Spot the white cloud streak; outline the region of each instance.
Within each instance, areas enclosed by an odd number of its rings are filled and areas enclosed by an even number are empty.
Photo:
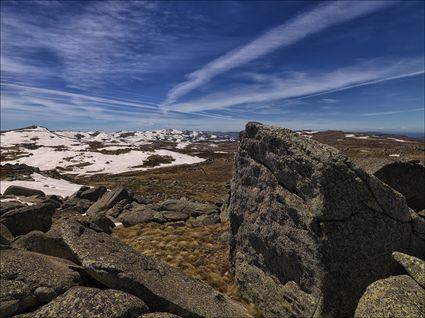
[[[191,73],[187,76],[188,80],[177,85],[168,93],[163,105],[168,106],[173,103],[180,97],[201,86],[208,82],[216,76],[261,57],[277,49],[289,46],[299,41],[312,34],[317,33],[327,28],[374,12],[380,10],[393,4],[398,1],[338,1],[320,5],[316,8],[300,15],[270,30],[261,36],[249,43],[241,47],[237,48],[214,60],[195,72]]]
[[[423,107],[422,108],[418,108],[403,110],[387,111],[383,112],[367,113],[360,114],[360,116],[368,117],[373,116],[382,116],[398,114],[404,113],[417,112],[423,112],[425,111]]]
[[[272,84],[263,84],[245,85],[241,88],[208,95],[202,98],[186,102],[173,104],[168,109],[183,112],[195,112],[218,109],[229,108],[239,105],[258,103],[264,103],[291,98],[306,98],[338,91],[350,89],[356,87],[375,84],[391,80],[420,75],[424,73],[423,64],[423,58],[415,58],[410,60],[388,61],[377,59],[349,67],[339,69],[326,73],[295,73],[279,80],[275,80]]]

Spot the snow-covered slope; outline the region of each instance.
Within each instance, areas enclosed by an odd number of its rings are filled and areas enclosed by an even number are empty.
[[[193,131],[165,130],[134,132],[123,131],[110,133],[100,132],[50,131],[46,128],[34,126],[28,128],[3,132],[1,134],[2,163],[21,163],[40,168],[42,170],[56,169],[62,173],[84,175],[103,173],[111,174],[129,171],[150,169],[161,166],[199,163],[205,160],[193,154],[184,153],[187,147],[200,143],[214,145],[221,142],[232,141],[231,137],[215,135],[203,132]],[[164,160],[153,166],[143,164],[153,156],[157,159],[161,156]]]

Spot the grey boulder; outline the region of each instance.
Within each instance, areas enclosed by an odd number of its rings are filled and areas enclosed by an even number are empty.
[[[117,203],[122,200],[130,198],[129,194],[127,190],[121,186],[119,186],[104,194],[103,195],[103,196],[90,206],[86,213],[89,215],[93,215],[98,213],[99,212],[110,209],[111,208]]]
[[[52,217],[55,210],[55,205],[48,203],[42,203],[40,204],[34,205],[20,208],[9,211],[3,214],[0,218],[0,223],[4,224],[10,231],[14,236],[22,235],[34,230],[38,230],[43,232],[47,232],[50,228],[52,223]]]
[[[20,186],[12,185],[5,190],[5,191],[3,195],[7,195],[26,196],[36,196],[45,197],[45,193],[43,191]]]
[[[7,301],[9,310],[14,309],[14,313],[18,313],[26,310],[38,303],[46,303],[64,292],[70,288],[79,284],[81,280],[80,275],[69,267],[75,266],[74,264],[65,260],[36,253],[17,249],[10,248],[0,250],[0,278],[2,281],[1,289],[2,301]],[[10,306],[13,300],[17,305]]]
[[[132,294],[144,300],[151,310],[171,312],[184,317],[250,317],[241,305],[234,302],[225,295],[215,290],[205,283],[195,279],[177,269],[161,263],[154,259],[140,254],[118,240],[102,232],[74,221],[68,221],[63,224],[62,233],[63,240],[75,254],[88,274],[98,281],[110,288],[121,290]]]

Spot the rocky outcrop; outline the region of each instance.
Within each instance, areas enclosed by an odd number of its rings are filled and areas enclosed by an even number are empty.
[[[408,204],[411,208],[417,212],[425,209],[425,167],[417,162],[393,162],[379,169],[374,175],[388,185],[405,196]]]
[[[79,284],[81,279],[79,274],[70,268],[73,264],[62,259],[22,250],[9,248],[0,250],[0,273],[1,287],[0,308],[11,315],[29,310],[37,304],[47,303],[70,288]]]
[[[117,290],[108,289],[102,290],[94,288],[80,287],[73,287],[66,292],[32,314],[34,318],[54,318],[58,317],[65,318],[90,318],[94,317],[101,318],[135,318],[144,313],[148,313],[148,308],[142,300],[130,294]]]
[[[0,223],[4,224],[10,231],[14,236],[22,235],[34,230],[38,230],[43,232],[47,232],[50,228],[52,223],[52,216],[55,210],[55,205],[48,203],[40,203],[42,204],[33,205],[11,210],[1,215],[0,219]]]
[[[174,313],[183,317],[249,317],[244,308],[231,300],[226,296],[216,291],[212,287],[185,274],[176,269],[161,263],[152,258],[140,254],[121,242],[95,228],[87,226],[75,221],[67,221],[63,224],[62,235],[63,240],[78,258],[85,271],[98,281],[111,288],[121,290],[132,294],[144,300],[152,311],[164,311]]]
[[[317,317],[324,316],[337,317],[352,316],[359,300],[367,286],[378,279],[398,273],[400,269],[390,256],[395,251],[420,254],[425,253],[424,240],[413,231],[412,214],[404,197],[376,178],[358,168],[336,149],[303,137],[286,129],[280,129],[249,122],[241,136],[240,147],[235,159],[235,170],[231,188],[230,213],[231,237],[230,247],[232,271],[244,297],[257,305],[266,317]]]
[[[137,224],[149,222],[164,223],[169,223],[181,221],[185,221],[194,226],[198,226],[214,224],[220,222],[220,209],[214,205],[184,200],[179,200],[171,199],[158,203],[145,205],[134,203],[127,209],[121,212],[118,219],[125,226],[131,226]]]
[[[425,290],[420,287],[412,278],[406,275],[401,275],[397,276],[392,276],[375,282],[368,286],[366,291],[362,297],[355,312],[355,318],[395,317],[403,317],[422,318],[425,311]]]
[[[7,195],[26,196],[36,196],[45,197],[45,193],[43,191],[29,188],[23,187],[22,186],[10,185],[5,191],[3,195]]]

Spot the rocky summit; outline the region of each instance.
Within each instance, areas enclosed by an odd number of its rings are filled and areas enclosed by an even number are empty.
[[[231,239],[230,246],[232,269],[243,296],[256,304],[266,317],[349,317],[354,315],[358,302],[368,286],[375,281],[401,272],[400,266],[392,258],[392,253],[396,251],[424,258],[425,246],[423,231],[424,219],[418,216],[408,205],[405,197],[372,175],[359,168],[336,149],[300,135],[286,129],[280,129],[253,122],[247,124],[245,131],[241,133],[240,146],[235,159],[235,169],[231,187],[230,212]],[[421,290],[419,284],[414,288]]]
[[[425,195],[422,164],[411,161],[367,165],[367,171],[355,164],[338,150],[305,135],[256,123],[248,123],[241,135],[234,162],[234,175],[230,183],[223,177],[222,203],[177,196],[168,197],[148,195],[142,191],[136,193],[121,184],[108,188],[97,183],[94,187],[82,186],[64,197],[21,186],[10,185],[1,197],[0,224],[0,317],[31,318],[63,317],[98,318],[204,318],[369,317],[421,317],[425,311],[425,216],[422,199]],[[201,170],[204,177],[211,178],[210,171]],[[180,187],[179,181],[169,187]]]

